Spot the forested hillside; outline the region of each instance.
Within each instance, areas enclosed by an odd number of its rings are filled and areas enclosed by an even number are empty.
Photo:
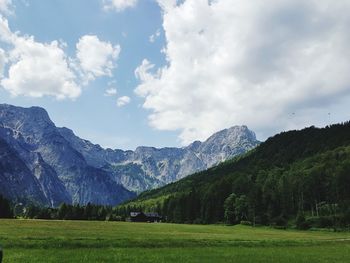
[[[297,227],[306,228],[310,226],[323,227],[338,226],[348,226],[350,222],[350,122],[321,128],[310,127],[299,131],[291,131],[282,133],[270,138],[255,149],[243,156],[226,162],[216,167],[190,176],[177,182],[158,189],[142,193],[137,199],[122,205],[117,208],[119,215],[126,215],[131,211],[139,210],[160,212],[169,222],[208,223],[224,222],[231,223],[237,223],[243,221],[254,224],[271,224],[283,226],[289,221],[296,219]]]

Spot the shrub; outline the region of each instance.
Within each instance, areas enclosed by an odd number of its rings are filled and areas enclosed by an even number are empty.
[[[304,214],[300,213],[299,213],[296,218],[296,228],[300,230],[306,230],[310,228],[310,226],[306,220]]]
[[[311,227],[320,228],[330,228],[334,226],[334,217],[330,216],[323,216],[319,217],[311,217],[306,219],[306,223]]]
[[[204,224],[202,220],[200,218],[196,218],[198,219],[193,220],[193,224]]]
[[[278,229],[284,230],[288,227],[284,226],[281,226],[275,225],[273,227],[276,229]]]
[[[243,225],[252,226],[252,222],[250,221],[240,221],[240,224]]]
[[[276,218],[273,221],[273,225],[278,227],[282,227],[286,228],[288,223],[287,219],[283,216],[280,216]]]

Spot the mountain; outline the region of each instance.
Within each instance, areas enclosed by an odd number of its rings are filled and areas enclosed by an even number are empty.
[[[236,126],[216,133],[203,142],[196,141],[187,147],[179,148],[169,148],[139,147],[134,151],[125,151],[117,149],[104,149],[100,146],[78,137],[70,129],[56,127],[44,109],[38,107],[24,108],[4,104],[0,106],[0,138],[3,142],[2,161],[5,168],[0,170],[1,176],[0,186],[4,195],[14,200],[30,199],[44,205],[56,206],[63,202],[84,204],[90,203],[113,205],[134,197],[134,193],[158,187],[178,180],[192,173],[200,171],[252,149],[259,144],[254,133],[245,126]],[[16,167],[22,172],[12,171],[16,162],[22,163]],[[21,174],[21,180],[17,179],[15,174]],[[26,184],[32,187],[23,191]],[[11,174],[6,170],[12,170]]]
[[[118,213],[124,217],[131,211],[159,212],[170,222],[214,223],[221,222],[235,223],[242,221],[249,221],[260,224],[271,224],[284,225],[289,220],[294,219],[300,214],[298,223],[307,214],[310,224],[316,227],[350,226],[350,122],[319,128],[312,127],[297,131],[290,131],[276,135],[246,154],[223,163],[210,169],[189,176],[176,182],[157,189],[144,192],[135,199],[118,207]]]
[[[45,203],[46,199],[42,191],[40,183],[38,179],[32,173],[7,142],[0,138],[0,193],[12,199],[16,198],[18,195],[22,195],[30,199],[37,200],[42,203]]]
[[[2,169],[0,170],[1,176],[1,193],[12,200],[26,200],[34,201],[42,205],[56,206],[63,202],[84,204],[90,203],[114,205],[134,196],[134,194],[112,180],[107,172],[88,164],[82,155],[60,134],[59,130],[50,119],[45,110],[37,107],[23,108],[6,105],[0,105],[0,137],[3,143],[1,154]]]
[[[121,184],[128,189],[137,192],[141,192],[145,190],[155,188],[180,179],[188,175],[208,168],[214,165],[244,153],[254,148],[259,144],[254,133],[245,126],[235,126],[216,133],[203,142],[197,141],[186,147],[180,148],[169,148],[139,147],[134,151],[129,151],[105,149],[86,140],[83,140],[78,137],[70,130],[66,128],[60,128],[59,131],[63,137],[67,139],[74,148],[84,157],[88,164],[102,169],[109,173],[115,182]]]

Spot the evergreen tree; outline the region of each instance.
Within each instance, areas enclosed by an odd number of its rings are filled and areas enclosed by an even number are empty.
[[[13,213],[12,209],[8,200],[1,195],[0,196],[0,218],[13,218]]]

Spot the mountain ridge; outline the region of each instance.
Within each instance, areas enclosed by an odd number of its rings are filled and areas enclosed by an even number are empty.
[[[311,217],[322,216],[319,222],[313,221],[309,224],[318,227],[330,227],[336,224],[343,227],[350,225],[350,122],[320,128],[310,127],[302,130],[283,132],[268,139],[253,150],[236,158],[229,160],[207,170],[196,173],[173,183],[160,188],[143,192],[135,199],[127,202],[117,208],[117,213],[122,216],[127,216],[129,211],[157,212],[166,217],[168,222],[185,223],[212,223],[225,222],[233,224],[245,221],[251,224],[277,225],[282,227],[286,226],[288,220],[294,220],[298,215]]]
[[[256,140],[255,134],[245,126],[235,126],[215,133],[203,142],[195,142],[185,147],[179,148],[173,147],[159,148],[144,146],[136,147],[136,151],[104,148],[87,140],[82,139],[75,135],[73,131],[65,127],[56,127],[45,109],[38,107],[23,108],[5,104],[0,104],[0,136],[24,163],[40,186],[41,191],[46,198],[38,198],[39,202],[52,206],[57,206],[60,202],[85,204],[89,202],[100,204],[114,205],[133,197],[133,192],[140,192],[161,186],[180,179],[192,173],[205,169],[218,163],[243,153],[257,146],[260,142]],[[18,195],[16,199],[22,199]]]
[[[67,128],[59,128],[60,132],[64,135],[85,158],[89,164],[102,168],[107,171],[112,173],[121,165],[127,165],[142,166],[143,176],[155,182],[153,187],[146,185],[141,186],[141,191],[167,184],[182,178],[194,172],[206,169],[228,159],[246,152],[260,144],[256,138],[255,133],[249,130],[248,127],[244,126],[234,126],[215,133],[203,142],[197,141],[187,146],[179,148],[175,147],[166,147],[160,148],[149,146],[139,146],[135,150],[103,149],[100,145],[91,143],[90,141],[82,139],[75,135],[73,131]],[[121,182],[126,178],[114,178],[119,183],[121,183],[127,188],[132,191],[141,192],[127,184]],[[218,138],[220,143],[215,140]]]

